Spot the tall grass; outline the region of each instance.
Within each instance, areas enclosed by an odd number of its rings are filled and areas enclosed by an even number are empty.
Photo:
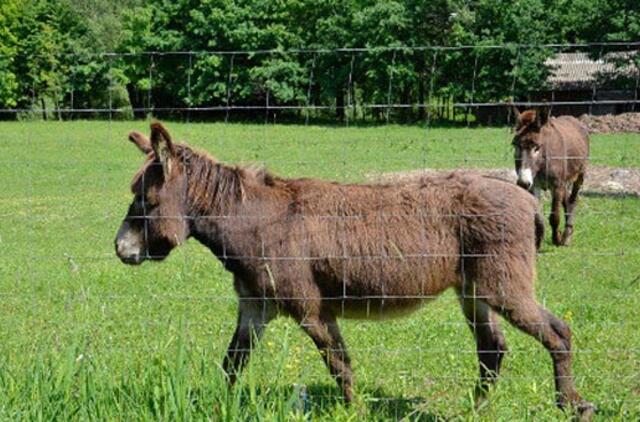
[[[475,347],[454,295],[449,292],[409,318],[380,322],[340,321],[354,363],[356,402],[346,408],[313,343],[286,317],[271,323],[234,389],[228,389],[220,365],[235,325],[236,302],[230,277],[205,248],[191,240],[161,264],[147,264],[134,268],[122,265],[113,254],[113,237],[131,199],[128,182],[144,158],[125,139],[130,129],[145,130],[146,123],[104,122],[28,123],[2,122],[0,130],[0,420],[396,420],[404,417],[410,420],[560,420],[570,418],[554,407],[552,370],[548,353],[534,340],[505,325],[510,352],[505,359],[503,375],[485,408],[474,412],[471,397],[477,375]],[[640,324],[637,305],[640,289],[640,199],[591,195],[580,199],[573,246],[557,249],[546,240],[538,260],[538,299],[573,327],[577,385],[585,397],[600,406],[600,420],[639,420]],[[286,176],[310,176],[357,182],[374,173],[429,167],[511,167],[510,131],[503,129],[428,129],[417,127],[350,128],[168,123],[173,133],[225,160],[266,163],[273,171]],[[619,167],[640,167],[639,135],[595,136],[592,151],[595,164]]]

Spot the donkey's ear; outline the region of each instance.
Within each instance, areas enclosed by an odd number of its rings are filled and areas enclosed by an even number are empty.
[[[516,127],[518,127],[522,125],[522,116],[520,112],[516,106],[512,104],[511,106],[511,110],[514,116],[514,120],[516,124]]]
[[[133,131],[128,134],[128,139],[136,145],[143,153],[147,154],[151,152],[152,148],[150,140],[146,136],[141,133],[137,131]]]
[[[536,111],[536,123],[538,127],[542,128],[549,120],[551,109],[548,105],[545,105],[541,107]]]
[[[174,147],[169,133],[163,125],[159,122],[153,122],[151,125],[151,145],[157,161],[162,165],[165,176],[167,179],[171,173],[171,170],[175,154]]]

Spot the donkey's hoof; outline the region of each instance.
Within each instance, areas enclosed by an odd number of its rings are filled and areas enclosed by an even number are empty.
[[[569,246],[571,243],[573,232],[574,231],[570,228],[568,228],[563,232],[562,239],[562,246]]]
[[[474,407],[475,411],[479,411],[488,405],[487,390],[485,389],[481,389],[481,387],[477,387],[474,393]]]
[[[594,415],[597,411],[597,407],[592,403],[584,401],[576,405],[576,415],[578,420],[582,422],[586,422],[591,421]]]

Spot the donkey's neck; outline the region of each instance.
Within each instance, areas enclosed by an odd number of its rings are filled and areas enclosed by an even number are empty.
[[[236,211],[237,207],[242,203],[244,195],[244,189],[242,177],[238,169],[214,161],[208,157],[202,157],[202,161],[190,166],[187,171],[187,202],[189,215],[193,217],[206,217],[225,216]]]
[[[194,238],[209,248],[229,268],[237,263],[233,256],[249,256],[258,252],[246,249],[260,244],[253,239],[249,239],[263,221],[262,217],[275,212],[280,208],[277,195],[270,195],[271,186],[264,181],[272,182],[271,176],[264,172],[227,165],[217,162],[210,157],[195,153],[187,162],[187,206],[191,221],[191,233]]]
[[[274,187],[284,187],[283,179],[273,176],[263,169],[247,168],[220,163],[205,153],[197,152],[183,144],[179,157],[185,165],[187,180],[187,206],[189,215],[196,217],[201,216],[228,216],[237,213],[248,200],[258,200],[263,201],[274,193]]]

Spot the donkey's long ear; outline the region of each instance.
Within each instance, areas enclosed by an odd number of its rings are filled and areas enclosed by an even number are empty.
[[[153,122],[151,125],[151,145],[157,161],[162,165],[164,174],[166,179],[170,176],[173,163],[175,156],[175,150],[169,133],[160,122]]]
[[[147,154],[151,152],[152,148],[150,140],[146,136],[141,133],[137,131],[133,131],[128,134],[128,139],[136,145],[143,153]]]
[[[541,107],[536,111],[536,123],[539,128],[542,128],[549,120],[551,109],[548,105],[545,105]]]
[[[516,106],[512,104],[511,106],[511,110],[514,116],[514,120],[516,125],[516,127],[520,127],[522,124],[522,117],[520,112]]]

